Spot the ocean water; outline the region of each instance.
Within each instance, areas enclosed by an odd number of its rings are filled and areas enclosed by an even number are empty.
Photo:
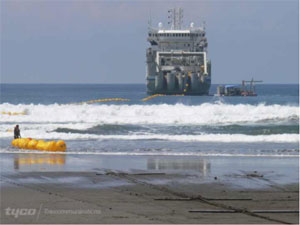
[[[298,157],[299,151],[299,90],[298,85],[271,85],[263,84],[256,86],[258,97],[222,97],[214,96],[217,85],[212,85],[210,92],[212,96],[167,96],[157,97],[145,102],[140,100],[147,97],[145,85],[140,84],[11,84],[1,84],[1,95],[0,112],[22,113],[25,115],[16,115],[0,114],[0,153],[11,152],[33,152],[13,148],[10,144],[13,136],[12,130],[16,124],[20,125],[22,137],[29,137],[37,139],[54,140],[63,139],[67,144],[67,154],[97,154],[120,155],[156,155],[251,156]],[[76,104],[81,102],[107,98],[125,98],[131,100],[127,102],[105,102],[90,104]]]

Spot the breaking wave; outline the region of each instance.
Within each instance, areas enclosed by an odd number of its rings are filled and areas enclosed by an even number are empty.
[[[20,104],[16,105],[5,103],[0,105],[0,112],[15,112],[15,115],[0,114],[0,137],[11,139],[13,124],[20,124],[23,136],[43,139],[88,140],[155,140],[187,142],[234,142],[238,143],[257,142],[292,143],[299,143],[299,107],[286,105],[270,105],[260,104],[256,105],[244,104],[204,103],[200,105],[190,105],[179,104],[171,105],[167,104],[153,105],[85,105],[78,105],[56,104],[48,105]]]
[[[191,135],[179,135],[157,134],[147,134],[117,135],[100,135],[90,134],[68,133],[62,133],[56,132],[46,133],[42,133],[38,131],[29,131],[25,133],[27,137],[33,137],[37,139],[53,139],[76,140],[134,140],[157,140],[168,141],[191,142],[213,142],[232,143],[261,142],[284,143],[295,143],[299,142],[299,134],[285,134],[263,135],[255,135],[233,134],[213,134]],[[12,137],[8,133],[5,137]]]
[[[271,123],[297,122],[299,119],[299,106],[275,105],[269,105],[261,104],[257,105],[243,104],[234,105],[219,103],[206,103],[199,105],[192,105],[192,106],[180,104],[170,105],[166,104],[154,105],[65,105],[56,104],[48,105],[20,104],[16,105],[5,103],[0,105],[0,111],[5,112],[23,112],[27,115],[7,115],[5,114],[0,116],[0,122],[11,123],[85,123],[87,128],[100,124],[163,124],[196,125],[209,125],[254,123],[255,124],[262,123],[266,124]]]

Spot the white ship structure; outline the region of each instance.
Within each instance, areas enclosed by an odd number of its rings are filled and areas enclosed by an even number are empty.
[[[166,30],[160,22],[157,28],[153,28],[150,21],[149,25],[148,40],[151,45],[147,50],[146,54],[147,64],[146,76],[147,84],[147,93],[151,95],[156,94],[161,94],[172,95],[176,94],[191,95],[208,95],[211,83],[211,63],[207,56],[207,48],[208,44],[206,39],[205,24],[201,27],[195,27],[193,22],[187,29],[182,27],[183,10],[181,8],[169,10],[169,24],[172,26]]]

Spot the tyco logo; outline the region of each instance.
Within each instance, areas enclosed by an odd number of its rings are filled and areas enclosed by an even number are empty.
[[[18,218],[20,216],[32,216],[36,214],[36,209],[20,208],[15,209],[9,207],[5,209],[5,214],[8,216],[15,216],[13,217]]]

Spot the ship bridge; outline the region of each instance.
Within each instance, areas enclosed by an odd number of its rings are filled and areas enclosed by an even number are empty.
[[[148,40],[152,46],[154,48],[158,49],[162,49],[163,51],[174,50],[181,49],[179,50],[198,51],[205,51],[208,45],[207,40],[205,36],[205,30],[202,28],[195,29],[177,30],[154,29],[153,29],[149,29],[148,36]]]

